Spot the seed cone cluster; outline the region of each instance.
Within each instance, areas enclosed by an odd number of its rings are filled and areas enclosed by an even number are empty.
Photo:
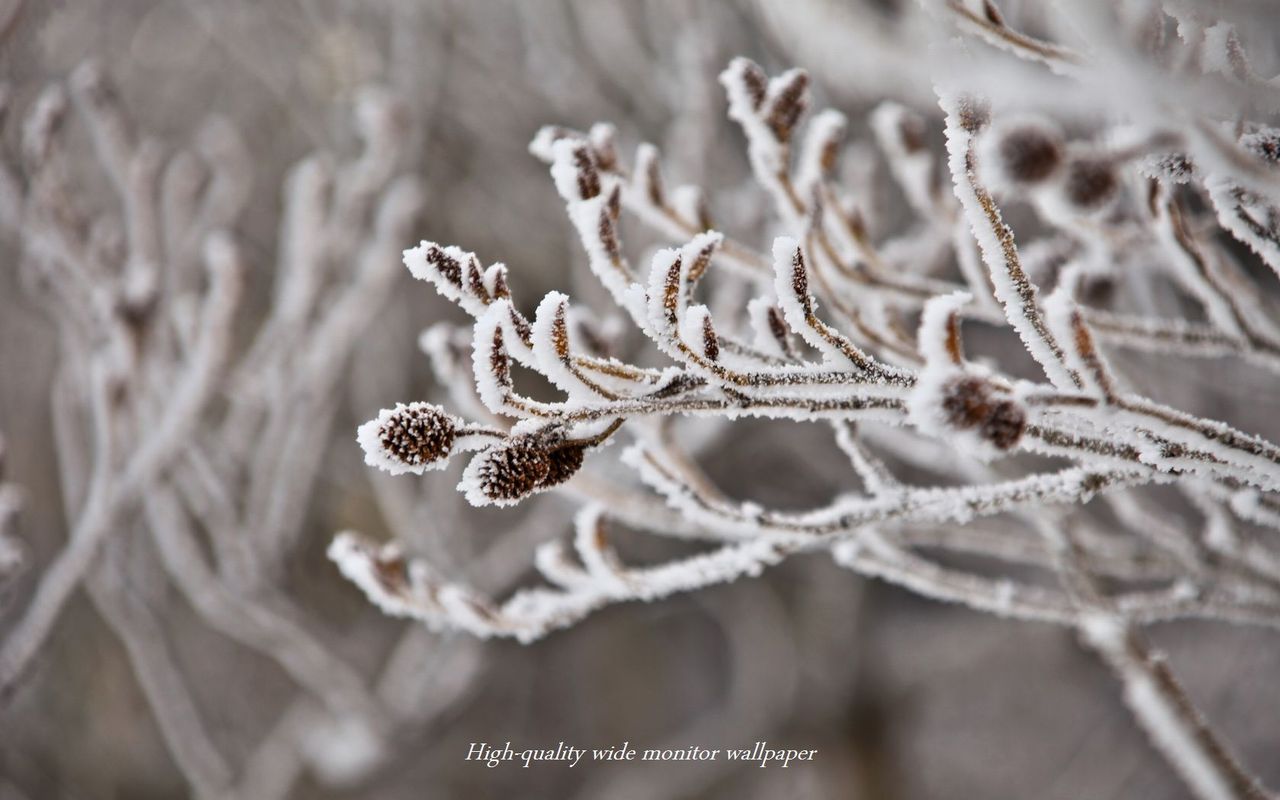
[[[953,381],[945,387],[942,405],[948,424],[960,430],[975,430],[984,439],[1000,450],[1008,450],[1018,442],[1026,428],[1026,413],[1013,399],[998,397],[990,382],[978,377],[963,377]]]
[[[997,148],[1001,167],[1010,180],[1025,184],[1037,184],[1051,177],[1059,168],[1063,160],[1063,145],[1060,135],[1047,126],[1034,124],[1023,124],[1002,132]]]
[[[583,465],[586,448],[585,444],[550,440],[541,435],[514,436],[505,442],[482,453],[478,472],[479,490],[491,501],[502,503],[518,501],[540,490],[561,484],[573,476]]]

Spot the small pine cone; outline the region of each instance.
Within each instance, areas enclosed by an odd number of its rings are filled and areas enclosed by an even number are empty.
[[[962,377],[951,382],[944,389],[942,404],[947,423],[953,427],[964,430],[971,429],[983,424],[991,414],[992,410],[991,388],[988,382],[978,377]]]
[[[980,432],[984,439],[1000,450],[1008,450],[1018,443],[1026,427],[1026,415],[1024,410],[1012,400],[1000,400],[992,405],[989,415],[981,424]]]
[[[580,444],[567,444],[551,451],[548,455],[549,465],[549,470],[546,476],[541,482],[540,486],[546,488],[562,484],[570,479],[583,465],[587,446]]]
[[[425,470],[442,464],[450,455],[458,433],[459,419],[432,404],[417,402],[406,405],[398,404],[395,409],[381,411],[379,417],[361,426],[358,433],[358,439],[366,454],[366,462],[395,474],[406,472],[421,473]]]
[[[995,124],[987,135],[989,142],[979,163],[995,173],[993,184],[1012,186],[1030,186],[1040,184],[1052,177],[1060,168],[1065,158],[1065,148],[1062,133],[1049,122],[1033,117],[1023,117]]]
[[[479,466],[475,476],[480,493],[491,502],[499,504],[510,504],[530,496],[550,475],[553,462],[544,442],[534,437],[514,437],[503,444],[490,449],[478,456]]]
[[[1102,208],[1115,196],[1121,186],[1113,164],[1108,160],[1095,157],[1078,157],[1067,163],[1065,179],[1062,188],[1065,199],[1076,209],[1090,211]]]
[[[1195,165],[1185,153],[1163,153],[1146,156],[1137,163],[1138,169],[1144,176],[1165,182],[1177,184],[1186,184],[1197,178],[1199,174]]]
[[[449,453],[455,440],[456,428],[454,418],[432,405],[414,403],[406,407],[380,427],[380,440],[384,450],[390,455],[403,463],[414,466],[434,461]]]
[[[968,376],[955,379],[943,388],[942,406],[947,424],[958,430],[973,430],[979,437],[999,450],[1008,450],[1017,444],[1026,428],[1026,414],[1022,407],[1012,399],[1001,399],[994,396],[994,387],[987,381],[979,377]]]
[[[1240,137],[1240,144],[1249,152],[1270,165],[1280,164],[1280,129],[1272,128],[1263,128]]]

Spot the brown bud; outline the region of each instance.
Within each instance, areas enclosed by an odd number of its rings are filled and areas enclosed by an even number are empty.
[[[434,267],[449,283],[460,287],[462,283],[462,265],[442,248],[436,245],[431,245],[425,255],[427,263]]]
[[[617,263],[621,258],[621,247],[615,227],[615,218],[610,213],[608,209],[602,209],[600,213],[597,230],[597,235],[602,247],[611,260]]]
[[[492,294],[495,299],[507,299],[511,297],[511,293],[507,281],[507,272],[505,268],[499,268],[494,274]]]
[[[797,247],[793,255],[792,264],[792,289],[801,304],[807,304],[809,300],[809,287],[806,266],[802,250]]]
[[[789,356],[795,356],[795,348],[783,313],[777,306],[771,305],[767,310],[765,319],[770,333],[783,353]]]
[[[468,260],[466,268],[467,292],[486,304],[493,302],[483,282],[483,272],[479,259],[472,255]]]
[[[766,118],[766,122],[780,142],[788,142],[796,124],[808,105],[808,89],[809,79],[807,74],[801,71],[795,71],[790,76],[788,81],[772,100]]]
[[[517,336],[521,342],[529,342],[532,334],[532,328],[528,320],[513,307],[509,307],[509,311],[508,318]],[[495,335],[495,348],[502,345],[498,335]],[[509,360],[508,362],[508,372],[509,370]]]
[[[621,187],[618,185],[614,185],[607,199],[606,210],[611,220],[616,222],[619,218],[621,213]]]
[[[511,360],[505,346],[503,330],[501,325],[495,325],[489,352],[489,370],[499,385],[505,389],[509,389],[512,385],[511,374]]]
[[[716,242],[710,242],[699,251],[690,267],[688,279],[692,282],[700,280],[710,266],[718,246]]]
[[[764,101],[767,90],[767,77],[761,68],[753,62],[745,60],[746,62],[741,74],[742,81],[750,96],[754,107],[758,109]]]

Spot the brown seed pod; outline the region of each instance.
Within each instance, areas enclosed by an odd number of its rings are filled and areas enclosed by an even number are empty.
[[[756,63],[743,59],[744,64],[741,74],[742,82],[752,100],[753,107],[757,109],[761,106],[766,96],[768,80],[763,70]]]
[[[409,585],[409,575],[408,566],[402,554],[397,551],[389,551],[385,549],[375,552],[371,560],[374,571],[374,576],[383,589],[391,594],[404,594]]]
[[[461,263],[443,248],[433,244],[427,250],[425,255],[427,263],[433,267],[450,283],[458,287],[462,287],[462,275],[463,269]]]

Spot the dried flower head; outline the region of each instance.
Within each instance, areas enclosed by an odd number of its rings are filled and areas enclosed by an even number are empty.
[[[408,404],[399,404],[393,409],[383,409],[378,417],[359,427],[357,437],[365,453],[366,463],[394,474],[410,473],[421,474],[428,470],[442,467],[451,453],[457,438],[461,421],[437,406],[427,403],[415,402]]]

